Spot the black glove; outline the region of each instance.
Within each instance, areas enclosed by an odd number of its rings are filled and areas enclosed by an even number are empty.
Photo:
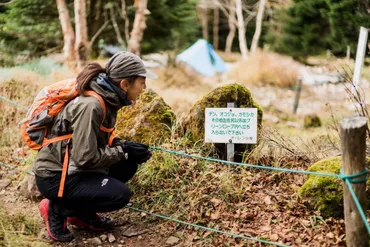
[[[121,145],[125,154],[125,160],[126,160],[130,163],[140,164],[144,163],[148,160],[149,160],[152,154],[148,149],[148,145],[143,144],[129,141],[125,141],[121,143]]]

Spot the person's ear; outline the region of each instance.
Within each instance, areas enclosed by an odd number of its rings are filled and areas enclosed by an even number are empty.
[[[128,87],[128,81],[125,79],[124,79],[120,81],[120,86],[122,90],[127,91]]]

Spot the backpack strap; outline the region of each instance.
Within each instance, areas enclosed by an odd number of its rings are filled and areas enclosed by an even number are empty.
[[[69,157],[69,143],[70,139],[68,139],[68,142],[66,146],[65,153],[62,170],[61,179],[58,192],[58,197],[61,198],[63,197],[64,188],[65,186],[65,182],[67,174],[68,169]]]
[[[61,140],[65,140],[68,139],[68,144],[66,145],[66,149],[63,164],[61,179],[58,192],[58,196],[60,199],[63,195],[68,168],[69,156],[69,143],[70,139],[72,136],[72,134],[68,134],[70,135],[66,135],[54,138],[47,140],[48,143],[50,143]],[[108,144],[110,146],[112,146],[113,140],[115,136],[114,132],[115,128],[107,128],[103,126],[103,123],[105,119],[106,115],[106,107],[105,103],[103,99],[100,95],[93,91],[89,90],[90,91],[85,91],[85,95],[88,95],[93,97],[97,99],[99,102],[103,110],[103,118],[100,126],[100,130],[107,133],[110,133]]]
[[[103,99],[100,95],[93,91],[89,90],[87,91],[85,91],[85,95],[87,95],[95,97],[99,102],[102,107],[103,111],[103,118],[101,123],[100,130],[107,133],[110,133],[110,136],[108,141],[108,145],[111,146],[112,146],[113,140],[115,136],[114,132],[115,128],[107,128],[103,126],[103,123],[105,119],[106,115],[106,107],[105,103]]]

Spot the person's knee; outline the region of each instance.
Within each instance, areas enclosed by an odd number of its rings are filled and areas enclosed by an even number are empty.
[[[117,207],[121,208],[128,204],[133,194],[132,192],[126,184],[121,191],[115,196],[114,201],[117,206]]]

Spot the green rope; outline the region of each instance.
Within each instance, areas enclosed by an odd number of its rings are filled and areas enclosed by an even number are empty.
[[[18,168],[14,166],[4,163],[0,161],[0,165],[1,165],[8,168],[17,170],[31,175],[36,175],[32,172],[26,171]]]
[[[343,179],[347,179],[349,182],[354,183],[362,183],[366,182],[368,178],[367,178],[366,174],[367,175],[369,171],[366,167],[365,169],[366,170],[362,172],[357,174],[344,175],[343,173],[343,169],[341,167],[340,172],[340,174],[346,177]],[[362,177],[362,176],[366,176],[362,179],[356,179],[354,178]]]
[[[29,109],[25,106],[17,103],[2,96],[0,96],[0,100],[1,99],[20,108],[27,110]]]
[[[370,226],[367,220],[366,216],[356,195],[353,189],[351,182],[350,183],[349,179],[345,179],[345,182],[351,194],[355,204],[363,221],[368,232],[370,235]]]
[[[166,216],[154,213],[153,213],[140,209],[134,207],[126,206],[126,208],[134,210],[140,212],[155,216],[156,217],[161,218],[165,220],[171,221],[182,224],[194,227],[195,228],[199,228],[205,230],[223,234],[231,236],[236,238],[240,238],[248,240],[255,241],[267,244],[279,246],[283,247],[287,247],[289,246],[279,243],[275,242],[271,242],[266,240],[255,238],[245,236],[237,234],[231,232],[227,232],[199,225],[183,221]]]
[[[279,171],[285,172],[296,173],[311,175],[324,176],[333,177],[341,179],[345,179],[349,178],[350,179],[363,176],[368,173],[368,170],[358,174],[353,174],[349,175],[339,174],[328,173],[316,172],[307,171],[303,170],[291,169],[275,167],[258,165],[243,163],[234,162],[211,158],[208,158],[200,156],[188,154],[181,152],[166,149],[158,147],[151,146],[149,147],[153,150],[157,150],[177,155],[190,157],[192,158],[205,160],[213,162],[222,163],[230,165],[235,165],[245,167],[253,168],[270,170]]]

